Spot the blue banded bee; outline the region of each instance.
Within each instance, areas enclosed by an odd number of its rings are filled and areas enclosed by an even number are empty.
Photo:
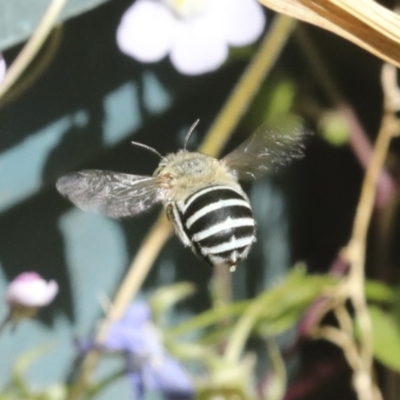
[[[198,122],[198,119],[187,133],[183,148],[177,152],[163,156],[155,149],[140,143],[132,142],[157,154],[162,159],[152,176],[143,176],[98,170],[85,170],[61,177],[56,184],[58,191],[83,210],[96,210],[114,218],[136,215],[148,209],[157,203],[162,203],[177,235],[185,246],[192,248],[193,252],[212,266],[224,264],[234,270],[239,262],[245,259],[256,239],[255,222],[249,200],[239,183],[240,179],[255,179],[274,169],[302,156],[304,131],[298,123],[295,127],[274,129],[260,128],[237,148],[220,160],[198,152],[191,152],[186,149],[189,138]]]

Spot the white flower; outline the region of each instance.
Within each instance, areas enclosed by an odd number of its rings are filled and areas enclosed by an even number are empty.
[[[29,315],[33,313],[39,308],[50,304],[53,300],[58,292],[58,286],[56,282],[52,280],[48,282],[43,279],[40,275],[34,272],[26,272],[19,275],[8,285],[5,296],[6,301],[10,307],[11,311],[18,310],[18,314],[22,311]]]
[[[0,84],[1,84],[5,76],[6,72],[6,64],[4,59],[0,51]]]
[[[224,63],[227,58],[230,46],[244,46],[253,43],[261,34],[265,25],[265,17],[261,5],[255,0],[137,0],[124,14],[117,31],[117,43],[122,52],[142,62],[157,62],[169,54],[172,63],[178,71],[185,74],[194,75],[209,72],[215,70]]]

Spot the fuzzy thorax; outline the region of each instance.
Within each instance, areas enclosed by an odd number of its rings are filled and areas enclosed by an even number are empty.
[[[227,168],[224,163],[213,157],[195,152],[189,152],[185,150],[181,151],[167,155],[160,163],[154,175],[160,177],[168,190],[168,195],[167,202],[181,202],[198,190],[204,187],[217,184],[224,184],[237,189],[242,190],[234,173]]]

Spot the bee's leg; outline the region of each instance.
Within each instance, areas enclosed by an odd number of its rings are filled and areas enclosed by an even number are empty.
[[[184,229],[179,213],[175,204],[176,203],[169,203],[166,205],[166,209],[167,217],[174,227],[175,231],[177,235],[184,245],[184,246],[188,247],[192,245],[192,243],[190,239],[187,235]]]

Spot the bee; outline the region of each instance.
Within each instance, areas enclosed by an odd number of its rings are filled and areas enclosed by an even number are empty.
[[[152,177],[99,170],[84,170],[61,177],[56,184],[57,190],[79,208],[86,210],[95,210],[113,218],[132,216],[142,213],[158,203],[163,204],[167,215],[183,245],[191,248],[193,252],[212,266],[224,264],[234,271],[238,263],[247,257],[252,245],[256,240],[256,225],[249,199],[238,180],[253,180],[303,155],[304,141],[304,131],[299,124],[273,129],[262,127],[230,153],[221,159],[197,152],[187,151],[188,140],[199,121],[198,119],[191,127],[186,135],[183,150],[163,156],[155,149],[141,143],[131,142],[158,155],[162,159]]]

